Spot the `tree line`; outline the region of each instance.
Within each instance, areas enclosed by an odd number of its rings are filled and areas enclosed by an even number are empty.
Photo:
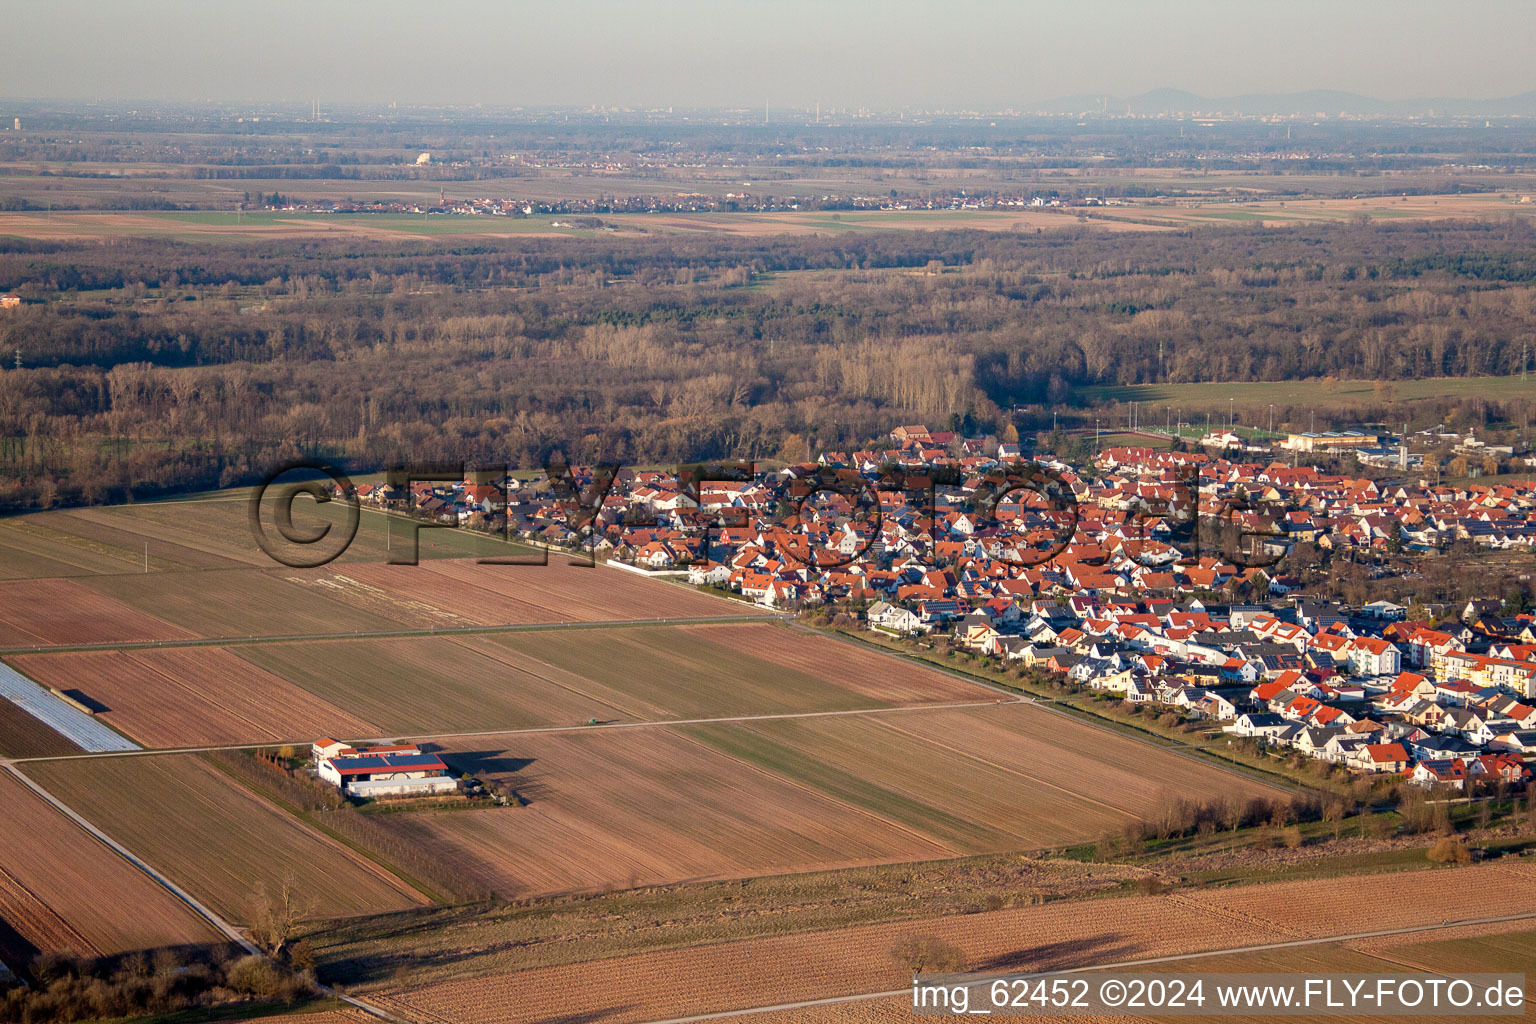
[[[365,470],[412,458],[537,465],[552,455],[642,462],[787,455],[866,442],[901,422],[1002,434],[1012,421],[1029,430],[1083,405],[1082,386],[1325,377],[1391,380],[1518,373],[1536,359],[1536,232],[1514,222],[1242,228],[1164,233],[902,232],[761,238],[633,237],[380,243],[302,241],[255,247],[130,240],[98,244],[0,241],[0,287],[27,300],[0,317],[0,500],[11,508],[96,501],[242,482],[283,456],[316,452]],[[1403,405],[1379,388],[1371,410],[1403,419]],[[1481,418],[1530,414],[1483,403]]]

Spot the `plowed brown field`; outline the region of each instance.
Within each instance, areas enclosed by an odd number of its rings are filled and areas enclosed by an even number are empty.
[[[426,903],[426,899],[382,868],[251,793],[193,754],[35,762],[26,771],[86,818],[231,921],[250,921],[257,886],[273,894],[290,878],[310,917],[323,918],[401,910]],[[56,844],[52,850],[69,849],[68,844]]]
[[[113,598],[94,591],[74,579],[25,579],[0,582],[0,647],[14,648],[128,641],[195,639],[195,634]]]
[[[358,564],[342,566],[338,574],[412,598],[486,625],[616,621],[642,619],[724,617],[751,614],[762,610],[605,566],[579,567],[556,555],[545,565],[483,565],[471,560],[446,559],[423,562],[419,565]]]
[[[522,808],[380,817],[379,821],[451,862],[455,868],[501,894],[515,896],[929,858],[952,855],[951,848],[880,817],[727,758],[666,729],[647,729],[516,736],[509,745],[470,738],[453,744],[450,763],[481,775],[506,777],[532,803]]]
[[[509,897],[826,868],[1048,847],[1117,831],[1134,816],[1149,815],[1164,795],[1278,795],[1262,784],[1023,703],[889,711],[861,715],[830,715],[445,739],[447,761],[467,774],[503,780],[530,802],[526,808],[467,813],[388,816],[380,822],[423,847],[438,849],[468,876]],[[533,639],[540,650],[578,636]],[[654,663],[633,652],[632,662],[649,672]]]
[[[108,953],[219,940],[223,937],[143,873],[103,845],[6,772],[0,774],[0,868],[37,903],[44,905],[68,931],[50,925],[25,938],[42,951],[75,948],[75,934],[97,951]],[[25,920],[25,914],[12,919],[15,904],[0,896],[6,921]]]
[[[41,721],[8,700],[0,697],[0,756],[16,758],[76,754],[81,753],[81,748],[52,729]]]
[[[322,734],[369,738],[384,731],[379,726],[340,709],[313,694],[249,663],[222,648],[197,647],[122,651],[68,652],[15,656],[11,663],[41,684],[79,692],[107,709],[98,716],[147,747],[174,747],[309,739]]]

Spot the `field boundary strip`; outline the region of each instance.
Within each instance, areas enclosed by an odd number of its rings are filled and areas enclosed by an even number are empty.
[[[0,661],[0,695],[80,747],[88,753],[124,752],[142,750],[140,746],[86,713],[70,705],[39,684]]]

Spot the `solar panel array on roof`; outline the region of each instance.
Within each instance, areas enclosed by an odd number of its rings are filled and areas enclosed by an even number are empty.
[[[446,765],[437,756],[430,754],[382,754],[332,758],[331,763],[340,774],[381,772],[407,770],[446,769]]]

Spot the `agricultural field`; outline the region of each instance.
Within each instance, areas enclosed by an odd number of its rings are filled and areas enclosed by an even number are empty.
[[[1536,911],[1536,865],[1499,863],[1460,870],[1459,876],[1469,884],[1459,887],[1437,884],[1442,878],[1431,875],[1424,881],[1437,895],[1430,902],[1401,899],[1402,881],[1389,873],[1353,877],[1335,884],[1348,884],[1350,900],[1337,900],[1335,885],[1309,881],[1286,882],[1260,887],[1197,891],[1173,897],[1237,920],[1296,934],[1329,934],[1397,928],[1423,923],[1428,912],[1436,920],[1470,919]],[[1363,917],[1362,908],[1370,908]]]
[[[811,933],[887,921],[911,920],[1107,895],[1155,873],[1144,867],[1012,854],[944,861],[896,864],[645,888],[598,895],[575,894],[527,903],[438,908],[409,915],[331,922],[306,932],[335,981],[351,986],[396,982],[393,966],[404,947],[416,958],[409,973],[413,984],[631,955],[650,950],[793,933]],[[754,910],[743,915],[743,899],[750,899]],[[614,920],[625,921],[623,930],[614,929]]]
[[[1421,968],[1428,973],[1505,971],[1522,972],[1536,955],[1536,935],[1525,922],[1515,930],[1501,927],[1496,934],[1440,938],[1447,930],[1392,937],[1369,951],[1357,942],[1322,943],[1290,948],[1201,957],[1148,966],[1145,973],[1292,973],[1300,975],[1405,973],[1405,969]],[[862,1000],[819,1007],[720,1018],[722,1024],[892,1024],[913,1021],[910,997]],[[1139,1021],[1182,1021],[1186,1017],[1117,1015],[1113,1017],[1076,1016],[1072,1020],[1135,1023]],[[1331,1014],[1327,1017],[1302,1017],[1296,1019],[1340,1021],[1344,1024],[1369,1024],[1382,1020],[1380,1015]],[[1230,1014],[1221,1019],[1251,1024],[1268,1024],[1274,1016]],[[1040,1022],[1062,1020],[1061,1016],[1024,1016],[1009,1019]],[[1456,1020],[1452,1015],[1424,1017],[1427,1021]],[[986,998],[984,989],[973,990],[973,1001]]]
[[[0,863],[0,920],[9,925],[9,934],[0,927],[0,959],[17,953],[70,950],[89,955],[217,941],[223,938],[168,892],[103,845],[9,774],[0,773]],[[27,962],[23,955],[12,962]]]
[[[1271,788],[1078,721],[1021,703],[990,707],[938,710],[895,716],[798,719],[687,727],[688,732],[716,749],[790,777],[797,782],[871,808],[924,833],[941,837],[966,852],[1031,848],[1096,838],[1152,811],[1164,799],[1219,793],[1236,797],[1277,796]]]
[[[248,489],[235,489],[200,498],[110,506],[64,513],[42,513],[25,518],[52,525],[58,517],[60,529],[72,529],[68,517],[84,517],[119,532],[113,538],[137,559],[148,542],[151,570],[199,567],[198,560],[220,559],[226,568],[240,565],[273,568],[275,562],[255,544],[248,521]],[[417,522],[360,505],[357,533],[338,563],[384,561],[408,549],[410,534]],[[501,557],[526,551],[521,545],[510,545],[498,536],[470,530],[421,528],[417,536],[418,555],[423,560],[452,557]],[[319,505],[302,498],[293,507],[295,525],[302,529],[327,522],[340,526],[346,517],[341,503]]]
[[[0,521],[0,579],[143,573],[147,559],[150,574],[193,569],[276,568],[276,564],[253,540],[247,516],[249,490],[237,489],[206,497],[33,513]],[[413,523],[363,505],[356,535],[338,563],[384,561],[405,549]],[[424,560],[453,557],[498,557],[527,553],[527,549],[482,532],[450,529],[421,529],[418,540],[419,557]],[[294,503],[294,522],[300,529],[325,523],[340,524],[345,516],[338,504],[317,505],[304,500]]]
[[[379,820],[405,838],[433,850],[453,868],[501,895],[516,897],[934,858],[951,855],[950,847],[868,812],[734,761],[665,727],[533,734],[449,742],[441,753],[454,768],[510,783],[529,804],[521,808],[384,816]]]
[[[93,590],[81,581],[66,579],[30,579],[0,581],[0,647],[11,648],[154,640],[193,640],[196,634],[108,594]]]
[[[81,579],[79,585],[175,624],[189,636],[217,639],[256,636],[274,636],[392,631],[408,627],[402,621],[347,605],[319,590],[286,578],[294,570],[243,570],[100,576]]]
[[[689,627],[634,627],[544,631],[486,636],[423,636],[160,647],[134,650],[47,651],[9,656],[12,665],[42,685],[56,688],[94,708],[100,719],[149,748],[303,740],[323,733],[354,738],[579,726],[591,720],[611,722],[855,710],[988,700],[987,693],[954,677],[810,634],[792,634],[774,625],[745,623]],[[0,708],[0,751],[9,735],[33,756],[74,751],[34,746],[49,739],[49,731],[15,709]],[[836,673],[816,672],[821,664],[838,664]]]
[[[1097,208],[1087,211],[1090,220],[1098,223],[1135,224],[1145,227],[1185,228],[1223,224],[1262,223],[1268,226],[1341,223],[1363,219],[1388,222],[1471,218],[1476,219],[1536,216],[1536,205],[1520,202],[1514,193],[1485,193],[1481,194],[1354,197],[1346,198],[1262,199],[1242,201],[1178,202],[1146,202],[1123,207]]]
[[[1094,838],[1152,810],[1166,794],[1276,795],[1265,786],[1022,704],[952,710],[916,709],[882,713],[516,735],[444,741],[443,755],[456,769],[506,782],[529,803],[515,812],[409,815],[387,821],[408,839],[439,849],[486,887],[510,897],[955,856],[983,852],[1030,849]],[[1114,767],[1116,761],[1134,761],[1140,772]],[[1091,744],[1093,755],[1075,753],[1075,743]]]
[[[273,894],[289,879],[312,919],[387,912],[423,905],[427,900],[386,870],[250,792],[196,754],[101,758],[31,763],[25,767],[29,775],[99,828],[144,858],[228,920],[249,923],[258,886]]]
[[[1432,933],[1390,937],[1351,944],[1352,948],[1404,966],[1437,973],[1468,972],[1528,972],[1532,963],[1536,963],[1536,930],[1531,930],[1531,921],[1517,921],[1500,924],[1477,926]]]
[[[459,732],[580,725],[593,718],[606,721],[621,717],[617,708],[518,665],[506,650],[483,636],[442,636],[256,644],[233,650],[237,657],[264,674],[271,673],[379,726],[361,735]],[[351,738],[360,734],[343,729],[332,734]]]
[[[186,242],[265,243],[289,239],[400,240],[425,237],[471,237],[489,240],[528,237],[596,238],[645,234],[674,234],[760,237],[892,230],[1083,231],[1161,231],[1213,225],[1249,223],[1280,225],[1337,223],[1360,219],[1389,221],[1536,216],[1536,206],[1516,202],[1509,194],[1445,195],[1273,200],[1146,201],[1115,208],[867,211],[800,211],[709,213],[603,214],[599,228],[566,226],[571,218],[543,215],[526,218],[484,216],[262,212],[1,212],[0,234],[39,239],[163,238]],[[1145,180],[1188,189],[1188,181],[1153,171]],[[848,187],[848,180],[804,182],[810,188]],[[1244,189],[1254,189],[1256,178],[1236,178]],[[643,192],[659,188],[655,181],[635,183]],[[565,195],[569,189],[547,183],[541,188]],[[306,182],[306,191],[324,191],[322,184]],[[398,198],[397,183],[390,182],[390,198]],[[292,187],[292,182],[270,182],[269,187]],[[614,184],[605,178],[597,187],[607,190]],[[890,188],[890,180],[881,178],[878,189]],[[1222,187],[1201,178],[1202,188]],[[354,191],[366,186],[349,182]]]
[[[565,623],[738,616],[762,613],[760,608],[601,566],[587,567],[553,555],[547,565],[482,565],[470,560],[443,559],[412,566],[372,563],[336,567],[335,574],[450,612],[482,625]]]
[[[376,724],[346,712],[303,689],[253,665],[224,649],[209,646],[119,651],[67,652],[14,656],[10,663],[43,685],[58,688],[96,708],[98,717],[146,747],[179,747],[308,739],[321,734],[369,737],[384,731]]]
[[[142,558],[136,566],[125,556],[80,543],[77,538],[46,525],[46,515],[0,519],[0,579],[20,579],[79,576],[105,572],[127,572],[142,570]]]
[[[82,752],[78,746],[9,700],[0,697],[0,757],[18,758],[68,755]]]
[[[700,234],[757,237],[838,233],[875,230],[952,230],[962,228],[996,231],[1083,229],[1106,231],[1165,231],[1169,225],[1107,219],[1083,222],[1070,214],[1046,211],[1000,210],[996,211],[917,211],[724,213],[604,214],[601,228],[567,227],[570,218],[539,216],[524,219],[486,216],[379,214],[311,214],[278,212],[236,213],[75,212],[52,215],[10,212],[0,213],[0,234],[41,239],[161,238],[187,242],[261,243],[287,239],[319,239],[400,240],[422,237],[472,237],[490,240],[532,236],[586,238],[647,234]]]
[[[1230,917],[1213,908],[1168,896],[1126,896],[700,946],[424,985],[394,987],[369,997],[404,1015],[469,1022],[520,1024],[568,1014],[593,1023],[613,1024],[860,993],[900,990],[911,977],[890,953],[903,936],[934,936],[961,949],[967,971],[1040,971],[1292,940],[1296,936],[1262,921]],[[1436,871],[1434,891],[1464,893],[1450,911],[1432,901],[1402,901],[1400,879],[1376,878],[1362,905],[1358,877],[1309,883],[1316,893],[1308,904],[1331,903],[1354,914],[1342,928],[1297,914],[1294,930],[1316,938],[1380,927],[1369,919],[1378,895],[1393,893],[1406,925],[1432,925],[1478,901],[1478,892],[1502,868],[1491,866]],[[1378,957],[1332,945],[1210,957],[1158,966],[1155,970],[1355,970],[1394,973],[1402,968]],[[742,1018],[875,1024],[904,1018],[891,1016],[883,1010],[830,1009],[812,1014]],[[1284,905],[1285,895],[1278,886],[1254,885],[1214,891],[1248,905]],[[1527,941],[1514,934],[1488,938],[1506,959],[1518,955]],[[1514,903],[1499,895],[1482,913],[1493,914]]]
[[[490,640],[515,660],[639,719],[654,720],[833,711],[987,700],[988,692],[952,676],[803,630],[787,630],[765,622],[698,626],[547,631],[497,635]]]

